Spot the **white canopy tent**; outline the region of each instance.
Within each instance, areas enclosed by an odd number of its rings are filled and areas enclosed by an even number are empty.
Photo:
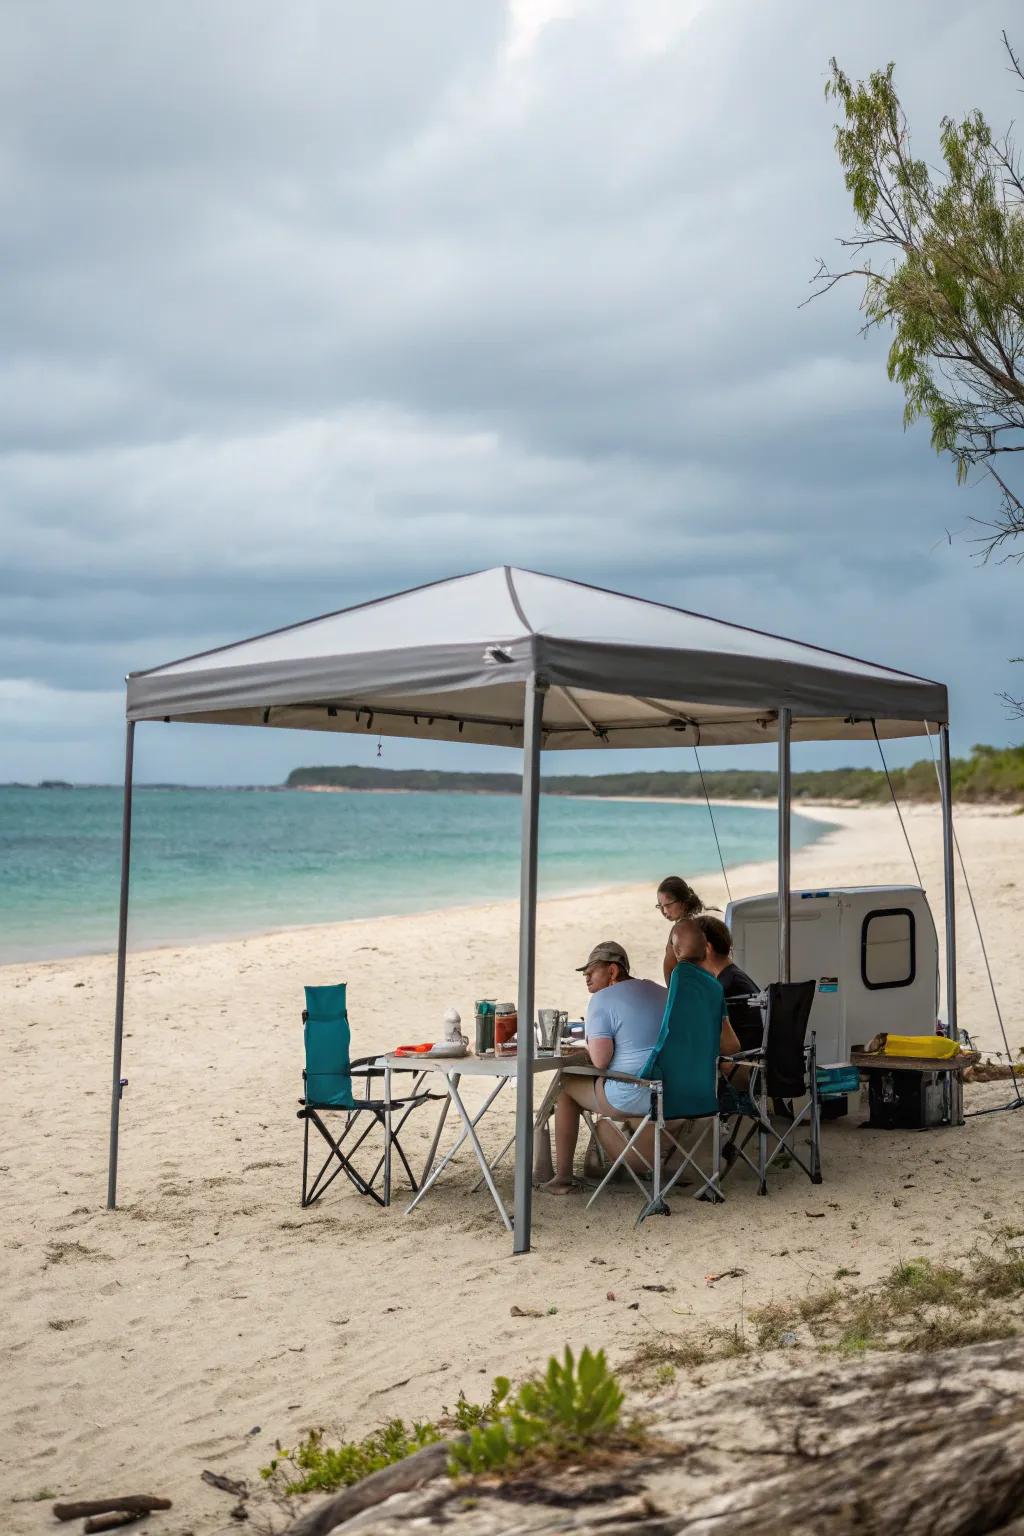
[[[947,692],[943,684],[673,607],[526,570],[499,567],[420,587],[127,677],[127,737],[108,1202],[115,1205],[128,904],[134,727],[139,721],[184,721],[414,737],[522,747],[523,761],[519,1011],[522,1021],[533,1019],[540,751],[779,742],[779,893],[780,977],[788,978],[790,741],[910,736],[936,726],[941,740],[947,941],[947,1012],[950,1031],[956,1031],[955,947]],[[533,1030],[520,1028],[516,1155],[515,1252],[527,1252],[530,1242]]]

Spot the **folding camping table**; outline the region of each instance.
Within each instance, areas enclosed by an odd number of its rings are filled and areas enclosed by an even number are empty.
[[[510,1136],[495,1156],[488,1160],[477,1133],[477,1127],[503,1090],[517,1078],[518,1062],[515,1056],[468,1056],[455,1058],[417,1056],[401,1057],[389,1054],[378,1059],[377,1064],[385,1069],[385,1098],[390,1099],[390,1076],[394,1071],[429,1072],[441,1077],[448,1094],[441,1107],[419,1188],[406,1210],[411,1211],[434,1185],[468,1138],[481,1170],[481,1178],[474,1188],[485,1182],[501,1219],[510,1233],[514,1226],[494,1180],[494,1170],[514,1144],[514,1134]],[[553,1055],[536,1055],[532,1064],[534,1078],[547,1074],[551,1079],[534,1115],[534,1130],[546,1124],[557,1096],[564,1058]],[[463,1077],[496,1079],[494,1086],[475,1115],[471,1116],[461,1097],[460,1084]],[[435,1165],[435,1160],[449,1109],[453,1104],[462,1123],[462,1131],[449,1151]]]

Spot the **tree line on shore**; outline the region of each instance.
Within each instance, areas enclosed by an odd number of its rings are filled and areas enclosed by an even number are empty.
[[[449,771],[426,769],[384,769],[371,766],[350,765],[295,768],[287,777],[286,789],[408,790],[519,794],[521,777],[513,773]],[[663,770],[545,776],[541,782],[545,794],[615,797],[700,798],[704,792],[698,772]],[[967,758],[952,759],[953,796],[960,801],[1024,803],[1024,746],[997,748],[978,744]],[[853,767],[793,772],[792,783],[793,798],[869,802],[884,802],[890,793],[882,770]],[[774,800],[777,790],[777,777],[774,771],[728,769],[704,773],[708,793],[713,799]],[[897,797],[912,801],[936,801],[939,797],[934,761],[930,758],[889,771]]]

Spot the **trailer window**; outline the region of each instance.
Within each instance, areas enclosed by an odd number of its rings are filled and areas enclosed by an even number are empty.
[[[871,990],[909,986],[914,982],[916,971],[916,926],[913,912],[908,908],[874,909],[863,920],[861,943],[861,968],[863,984]]]

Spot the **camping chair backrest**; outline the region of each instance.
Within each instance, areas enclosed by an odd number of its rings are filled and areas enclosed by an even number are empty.
[[[768,986],[768,1015],[765,1063],[766,1088],[769,1096],[788,1099],[798,1097],[808,1091],[805,1055],[807,1026],[815,994],[816,984],[813,979],[805,982],[773,983]]]
[[[354,1109],[356,1105],[352,1091],[350,1055],[350,1034],[346,1004],[346,983],[334,985],[305,987],[306,1007],[304,1016],[305,1070],[305,1099],[309,1105]]]
[[[677,964],[672,974],[661,1031],[652,1055],[640,1076],[659,1077],[662,1081],[665,1120],[698,1118],[718,1114],[717,1084],[724,997],[723,989],[716,979],[689,962]]]

